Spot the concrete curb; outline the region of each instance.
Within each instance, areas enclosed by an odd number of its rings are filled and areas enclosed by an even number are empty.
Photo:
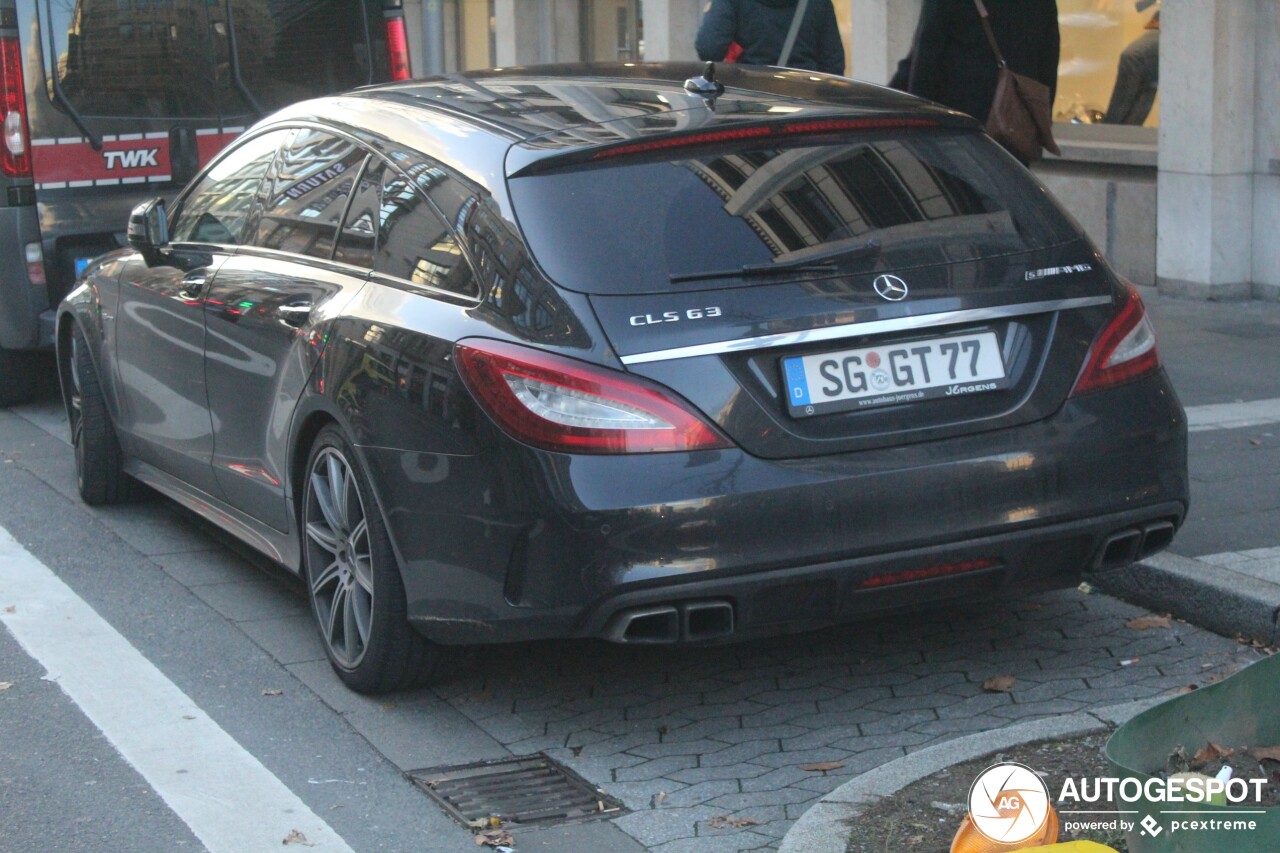
[[[1280,593],[1275,585],[1232,570],[1228,567],[1166,553],[1155,554],[1139,563],[1094,576],[1090,580],[1106,592],[1157,612],[1167,612],[1221,635],[1229,637],[1241,634],[1266,641],[1276,637],[1276,616],[1280,609]]]
[[[994,730],[956,738],[915,752],[855,777],[825,796],[802,815],[785,835],[779,847],[779,853],[845,853],[849,832],[846,821],[853,819],[878,800],[947,767],[1004,749],[1039,740],[1083,735],[1121,724],[1142,711],[1163,701],[1168,697],[1159,697],[1059,717],[1031,720]]]

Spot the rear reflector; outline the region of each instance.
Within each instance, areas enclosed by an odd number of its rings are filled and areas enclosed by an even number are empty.
[[[17,37],[0,38],[0,109],[3,113],[3,144],[0,148],[0,169],[6,175],[13,177],[30,177],[31,171],[29,136],[23,80],[21,52]]]
[[[1146,315],[1141,297],[1132,285],[1125,282],[1118,312],[1096,338],[1073,390],[1072,397],[1117,386],[1154,372],[1160,367],[1160,361],[1154,331]]]
[[[47,283],[44,264],[42,245],[38,242],[26,243],[24,253],[28,278],[30,283],[35,286],[42,286]]]
[[[730,447],[728,441],[671,392],[655,384],[627,374],[518,345],[481,339],[469,339],[454,346],[457,366],[462,379],[482,408],[505,432],[520,441],[544,449],[573,453],[614,454],[704,450]]]
[[[989,569],[998,566],[997,560],[986,558],[958,562],[941,564],[869,577],[858,582],[858,589],[869,589],[928,580],[943,577]]]

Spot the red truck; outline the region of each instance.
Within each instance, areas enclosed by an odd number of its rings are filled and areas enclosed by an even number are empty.
[[[218,150],[260,117],[292,101],[409,75],[402,0],[0,0],[0,110],[3,114],[3,142],[0,146],[0,407],[16,403],[33,395],[40,352],[50,350],[55,309],[89,259],[121,245],[129,211],[137,203],[183,186]]]

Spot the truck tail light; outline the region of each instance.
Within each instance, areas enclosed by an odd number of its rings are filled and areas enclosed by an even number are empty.
[[[2,37],[0,41],[0,109],[3,113],[3,144],[0,148],[0,169],[5,175],[13,177],[31,177],[30,143],[23,78],[21,49],[17,37]]]
[[[387,42],[390,79],[394,81],[411,79],[410,55],[408,49],[406,28],[403,9],[397,4],[389,4],[384,11],[385,33]]]

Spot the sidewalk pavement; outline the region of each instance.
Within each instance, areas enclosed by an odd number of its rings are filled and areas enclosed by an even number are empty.
[[[1209,303],[1161,297],[1153,288],[1139,288],[1156,330],[1162,358],[1188,414],[1192,495],[1189,517],[1168,551],[1090,579],[1100,590],[1157,612],[1166,612],[1227,637],[1240,637],[1274,647],[1280,638],[1280,304],[1263,302]],[[848,822],[874,802],[951,765],[1032,741],[1080,735],[1120,724],[1162,698],[1018,723],[950,740],[907,755],[851,779],[810,807],[794,824],[780,843],[779,853],[844,853],[849,835]]]

